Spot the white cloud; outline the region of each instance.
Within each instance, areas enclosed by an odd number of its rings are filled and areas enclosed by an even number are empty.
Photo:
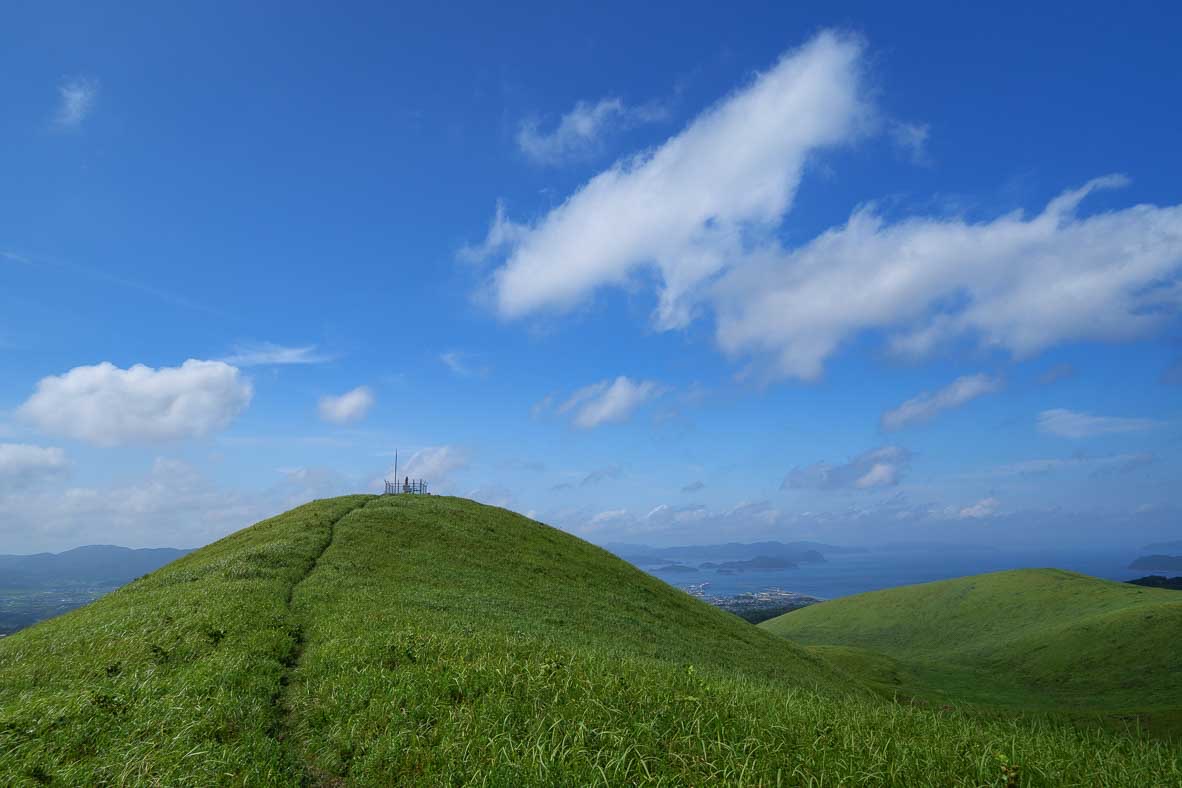
[[[874,118],[860,88],[861,48],[856,42],[825,32],[714,108],[655,151],[619,163],[595,177],[533,225],[511,224],[514,232],[498,234],[507,256],[489,284],[499,313],[508,318],[575,306],[601,287],[633,284],[638,272],[656,270],[660,293],[655,322],[662,329],[681,327],[711,306],[720,349],[771,376],[817,379],[830,355],[863,333],[887,333],[889,350],[904,357],[923,357],[957,340],[967,340],[1023,359],[1067,341],[1126,341],[1158,332],[1182,305],[1182,206],[1137,205],[1080,217],[1077,206],[1093,191],[1127,184],[1124,176],[1109,175],[1058,195],[1033,217],[1015,211],[987,221],[915,216],[888,223],[872,205],[857,209],[846,222],[793,249],[784,248],[775,236],[793,200],[803,164],[811,153],[852,140]],[[922,128],[896,127],[892,134],[918,140]]]
[[[1043,410],[1038,416],[1038,429],[1044,433],[1067,438],[1083,438],[1103,435],[1146,431],[1159,427],[1161,423],[1152,419],[1100,416],[1064,409]]]
[[[458,351],[449,351],[440,355],[440,361],[454,374],[460,377],[486,377],[489,372],[489,367],[478,362],[469,354]]]
[[[560,414],[575,410],[573,421],[575,426],[586,429],[593,428],[604,424],[626,421],[638,407],[661,393],[660,385],[651,381],[635,381],[622,375],[613,381],[607,380],[592,384],[577,391],[557,409]]]
[[[92,109],[98,93],[98,81],[90,78],[76,77],[65,81],[58,87],[59,99],[59,105],[54,119],[56,124],[63,127],[76,127],[87,117]]]
[[[516,498],[512,491],[502,485],[493,483],[482,485],[468,492],[465,497],[492,506],[508,509],[513,509],[516,504]]]
[[[593,516],[590,521],[591,526],[601,525],[607,523],[624,519],[628,517],[628,512],[624,509],[616,509],[601,512]]]
[[[64,450],[56,447],[44,447],[26,444],[0,443],[0,490],[22,489],[44,481],[60,477],[68,470],[70,463]]]
[[[554,405],[554,395],[546,395],[543,399],[531,406],[530,413],[531,418],[537,419],[549,412]]]
[[[899,147],[907,152],[913,163],[922,165],[930,162],[926,148],[929,135],[929,127],[925,124],[916,124],[896,121],[889,124],[887,129],[890,136]]]
[[[944,411],[958,407],[981,396],[997,391],[1001,386],[1001,380],[984,374],[976,374],[958,378],[948,385],[933,393],[925,392],[882,414],[881,421],[883,428],[887,430],[897,430],[912,424],[925,422]]]
[[[1075,368],[1069,363],[1060,363],[1048,369],[1038,378],[1038,382],[1043,385],[1049,385],[1075,376]]]
[[[467,452],[457,446],[445,445],[441,446],[429,447],[418,450],[403,464],[398,467],[398,476],[426,480],[433,490],[448,482],[454,473],[467,467],[468,463]],[[393,480],[395,472],[392,467],[386,475]]]
[[[796,251],[766,249],[729,273],[714,291],[720,344],[727,353],[767,357],[775,374],[811,379],[820,375],[823,363],[843,342],[868,329],[893,331],[891,350],[903,356],[920,357],[962,335],[1023,358],[1061,342],[1087,340],[1119,340],[1139,337],[1161,327],[1180,301],[1177,292],[1165,286],[1182,269],[1182,206],[1159,208],[1144,205],[1081,219],[1075,216],[1076,205],[1092,190],[1123,184],[1124,179],[1110,176],[1058,196],[1038,215],[1028,220],[1016,213],[976,225],[960,220],[910,219],[888,226],[870,208],[857,211],[845,226],[828,231]]]
[[[627,107],[620,98],[603,98],[595,103],[580,101],[563,117],[551,132],[543,132],[537,119],[526,120],[519,127],[516,140],[521,151],[535,163],[553,165],[585,156],[597,150],[604,136],[612,130],[661,119],[667,114],[658,106]]]
[[[365,417],[375,403],[376,399],[371,389],[366,386],[360,386],[338,396],[327,395],[320,398],[318,408],[320,416],[323,420],[340,425],[357,422]]]
[[[17,410],[17,415],[48,433],[76,439],[103,446],[158,442],[201,436],[226,428],[250,403],[253,391],[250,382],[242,378],[238,369],[223,362],[188,359],[179,367],[155,369],[139,364],[125,370],[106,362],[93,366],[76,367],[62,375],[42,378],[32,396]]]
[[[319,352],[315,345],[290,347],[267,342],[236,345],[234,349],[234,353],[222,360],[231,365],[242,367],[274,365],[291,365],[325,363],[332,358]]]
[[[912,456],[907,450],[897,446],[884,446],[863,453],[842,464],[836,465],[820,462],[809,466],[793,468],[781,483],[781,489],[810,489],[821,490],[860,489],[867,490],[897,485],[905,472]]]
[[[1157,462],[1155,454],[1148,452],[1135,452],[1095,456],[1079,453],[1067,458],[1049,458],[1025,460],[1000,466],[987,472],[984,476],[1039,476],[1061,471],[1090,470],[1093,478],[1131,473]]]
[[[579,485],[581,487],[597,484],[604,481],[618,479],[622,475],[622,471],[619,466],[611,465],[596,469],[586,474],[582,479]]]
[[[998,499],[991,497],[987,497],[970,506],[960,509],[956,516],[960,519],[983,519],[991,517],[996,514],[1000,506]]]
[[[602,542],[657,537],[662,541],[672,539],[683,545],[689,540],[703,539],[716,540],[761,537],[775,538],[783,536],[786,517],[784,512],[765,501],[741,502],[727,510],[715,511],[700,505],[678,506],[660,503],[641,516],[622,508],[593,513],[586,510],[565,510],[546,514],[545,520],[569,531]]]
[[[118,544],[132,547],[149,546],[195,547],[316,498],[332,497],[359,490],[358,482],[326,469],[288,469],[280,482],[263,491],[247,492],[219,487],[193,467],[177,459],[157,458],[146,476],[110,487],[31,488],[7,491],[0,487],[0,541],[11,552],[65,549],[95,543]]]
[[[518,317],[547,307],[569,308],[601,286],[624,283],[638,269],[655,266],[664,282],[656,321],[664,328],[686,325],[695,292],[741,250],[746,234],[773,230],[793,200],[807,157],[815,151],[854,139],[870,111],[859,89],[861,46],[856,40],[826,32],[789,54],[751,83],[701,115],[684,130],[652,152],[620,162],[594,178],[535,225],[505,233],[500,223],[493,224],[510,255],[492,279],[497,309],[505,317]],[[485,252],[496,246],[486,241]]]
[[[524,225],[509,220],[503,200],[497,200],[494,216],[490,223],[485,239],[478,244],[466,245],[459,250],[458,257],[468,263],[478,263],[503,250],[518,245],[529,236],[530,229]]]

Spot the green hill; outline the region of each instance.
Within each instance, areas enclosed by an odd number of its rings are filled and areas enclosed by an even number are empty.
[[[936,701],[961,701],[1012,708],[1141,715],[1156,727],[1174,728],[1182,710],[1182,599],[1169,591],[1106,581],[1058,569],[1008,571],[873,592],[826,602],[765,622],[761,627],[798,643],[818,647],[815,651],[879,686]]]
[[[0,771],[4,784],[323,785],[475,782],[501,784],[747,783],[905,785],[1004,784],[1016,776],[1028,784],[1172,784],[1182,780],[1180,752],[1162,742],[1045,719],[992,718],[889,702],[820,657],[668,587],[595,546],[512,513],[454,498],[357,496],[310,503],[203,548],[82,609],[0,640]]]

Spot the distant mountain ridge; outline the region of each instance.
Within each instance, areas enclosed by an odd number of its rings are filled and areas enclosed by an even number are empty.
[[[0,588],[11,589],[62,588],[93,585],[114,586],[121,585],[161,567],[189,553],[190,549],[162,548],[144,548],[136,549],[111,545],[89,545],[58,553],[41,553],[29,555],[0,555]]]

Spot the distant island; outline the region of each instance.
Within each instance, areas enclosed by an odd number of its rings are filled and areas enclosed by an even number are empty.
[[[1182,570],[1182,556],[1176,556],[1160,554],[1139,557],[1129,565],[1129,569],[1146,570]]]
[[[657,568],[653,571],[659,572],[672,573],[697,573],[698,569],[692,566],[676,563],[666,565]]]
[[[1173,577],[1171,578],[1159,575],[1153,575],[1127,581],[1129,583],[1147,587],[1168,589],[1182,591],[1182,577]]]
[[[730,561],[718,563],[708,562],[700,564],[698,569],[705,570],[713,570],[719,573],[726,574],[753,571],[776,571],[797,568],[798,562],[781,557],[771,556],[758,556],[748,560]],[[808,552],[816,554],[816,561],[824,561],[823,557],[813,551]]]

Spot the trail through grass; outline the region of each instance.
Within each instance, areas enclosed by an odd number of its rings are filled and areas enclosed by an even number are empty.
[[[482,784],[499,785],[637,784],[930,785],[1182,785],[1180,751],[1164,743],[1097,729],[1081,729],[1054,718],[1020,719],[904,705],[885,700],[848,672],[815,653],[712,608],[574,537],[509,512],[456,498],[357,496],[312,503],[232,535],[80,610],[0,641],[0,785],[309,785]]]
[[[206,785],[234,782],[256,785],[292,784],[293,762],[276,738],[280,720],[277,701],[281,678],[291,660],[298,634],[287,603],[293,584],[306,575],[325,546],[334,521],[369,499],[359,496],[311,503],[227,537],[78,610],[34,626],[0,642],[0,784],[123,785],[127,784]]]

